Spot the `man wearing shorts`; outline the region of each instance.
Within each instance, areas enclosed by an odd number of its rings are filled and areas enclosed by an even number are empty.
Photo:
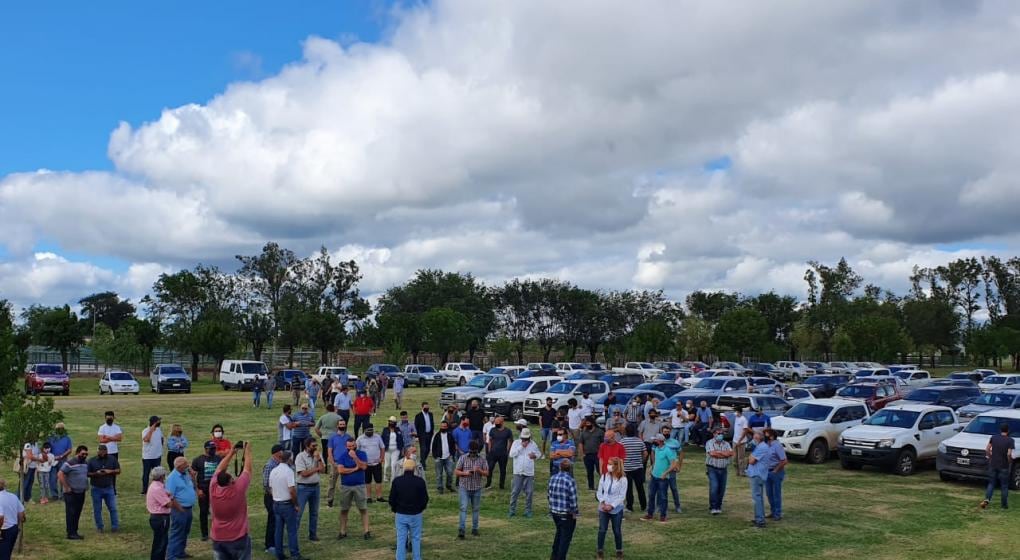
[[[383,461],[384,442],[382,438],[374,432],[374,426],[370,424],[365,428],[365,432],[356,441],[356,450],[365,455],[366,468],[364,472],[367,493],[368,497],[367,502],[372,504],[374,495],[375,500],[382,501]]]
[[[357,445],[356,441],[347,439],[346,443],[347,453],[342,455],[337,463],[337,468],[341,477],[340,502],[340,529],[337,539],[343,539],[347,537],[348,513],[353,503],[359,510],[361,515],[364,535],[364,539],[368,540],[372,538],[369,528],[369,523],[366,500],[365,470],[367,466],[365,453],[356,450]]]

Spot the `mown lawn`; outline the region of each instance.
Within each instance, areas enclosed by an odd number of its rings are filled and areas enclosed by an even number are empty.
[[[746,480],[731,477],[723,516],[712,517],[707,514],[707,484],[701,455],[690,453],[679,479],[684,512],[664,525],[637,521],[638,514],[630,514],[624,524],[625,549],[629,558],[846,558],[850,557],[895,558],[1013,557],[1020,544],[1016,511],[977,510],[983,487],[976,484],[940,482],[932,467],[906,479],[868,469],[856,472],[842,471],[835,460],[820,466],[792,463],[785,487],[785,519],[763,531],[750,528],[751,506]],[[209,382],[197,384],[193,395],[149,395],[144,382],[142,396],[99,396],[95,379],[74,380],[73,396],[56,398],[75,443],[86,443],[94,454],[97,430],[104,410],[114,409],[127,438],[120,451],[124,473],[119,481],[122,531],[117,535],[95,533],[89,499],[82,517],[83,542],[65,541],[63,504],[29,504],[24,559],[146,559],[151,535],[140,489],[140,433],[151,413],[163,416],[165,429],[172,423],[182,423],[195,451],[214,423],[225,424],[228,439],[254,441],[257,479],[276,434],[275,422],[280,410],[253,410],[248,393],[224,392]],[[544,478],[541,468],[536,490],[536,517],[507,519],[509,490],[488,491],[483,498],[481,537],[456,541],[458,507],[456,495],[434,495],[426,516],[424,551],[425,558],[531,559],[548,557],[553,525],[546,515]],[[392,515],[385,504],[370,507],[374,541],[357,538],[336,541],[338,510],[324,508],[320,514],[320,543],[306,541],[306,525],[302,526],[301,552],[315,560],[351,554],[362,560],[393,558]],[[582,488],[583,513],[571,549],[572,558],[594,558],[597,519],[593,494]],[[260,489],[255,485],[250,493],[249,508],[256,558],[269,558],[261,548],[265,519]],[[437,401],[438,388],[408,390],[412,415],[421,400]],[[196,558],[211,559],[210,546],[199,541],[196,526],[188,549]],[[379,413],[378,424],[396,412],[391,400]],[[290,395],[278,394],[278,403]]]

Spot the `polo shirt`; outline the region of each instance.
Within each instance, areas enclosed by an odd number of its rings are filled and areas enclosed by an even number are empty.
[[[781,443],[777,440],[767,443],[769,449],[769,453],[766,458],[765,462],[767,470],[771,471],[773,469],[783,460],[787,459],[786,453]]]
[[[771,426],[770,418],[764,414],[752,414],[748,420],[748,427],[753,428],[763,428]]]
[[[197,499],[197,494],[192,479],[188,474],[183,474],[174,468],[166,480],[165,486],[167,491],[174,500],[182,507],[193,507]]]
[[[750,455],[758,461],[753,464],[749,464],[746,471],[747,477],[757,477],[762,479],[766,479],[768,474],[768,468],[766,463],[766,459],[770,452],[768,445],[764,442],[759,442]]]
[[[467,453],[469,450],[470,441],[472,440],[472,431],[468,428],[458,427],[453,430],[453,437],[457,446],[461,453]]]
[[[3,489],[0,493],[0,515],[2,515],[4,520],[1,529],[6,530],[11,528],[18,524],[18,515],[26,510],[16,495]]]
[[[334,405],[337,411],[349,411],[351,407],[352,403],[352,399],[348,393],[340,392],[334,398]]]
[[[653,477],[661,478],[666,471],[677,457],[676,452],[672,449],[665,445],[653,447],[652,452],[655,458],[652,473]]]
[[[558,439],[554,439],[550,447],[550,456],[555,452],[568,450],[572,452],[576,455],[576,447],[571,439],[562,442]],[[564,461],[567,460],[573,461],[575,457],[573,456],[569,458],[565,458],[551,459],[552,463],[558,466]]]
[[[334,462],[339,463],[342,456],[347,454],[346,441],[353,439],[350,435],[345,432],[344,434],[334,433],[329,439],[328,445],[332,452]]]
[[[353,402],[354,411],[356,415],[365,416],[371,415],[374,407],[374,402],[369,396],[360,396]]]
[[[122,429],[115,423],[111,425],[104,424],[98,429],[98,435],[104,435],[110,437],[123,434]],[[109,442],[105,444],[107,447],[107,452],[111,454],[117,454],[119,451],[119,447],[117,442]]]
[[[163,433],[159,427],[153,428],[149,427],[142,431],[142,458],[147,460],[158,459],[162,458],[163,444]],[[145,443],[144,438],[150,430],[153,432],[149,442]]]
[[[712,421],[713,415],[711,408],[707,406],[703,408],[699,407],[697,410],[697,417],[700,422],[708,424]]]
[[[291,500],[290,488],[296,487],[295,473],[289,464],[283,463],[273,469],[270,474],[269,484],[274,502],[285,502]]]
[[[300,423],[291,430],[291,439],[298,439],[302,441],[310,436],[310,429],[315,423],[315,416],[310,412],[306,413],[302,412],[297,413],[292,415],[292,421]]]
[[[363,434],[356,440],[357,450],[365,455],[365,462],[370,465],[375,465],[382,462],[383,442],[380,436],[376,434],[369,436]],[[347,454],[345,449],[344,455]]]
[[[87,460],[85,463],[76,457],[72,457],[61,466],[60,471],[64,473],[66,481],[72,492],[77,493],[82,493],[87,489],[88,481],[87,473],[88,469]]]
[[[336,432],[337,426],[341,418],[336,412],[328,412],[319,417],[316,424],[316,428],[321,432],[327,434],[332,434]]]
[[[304,476],[300,475],[301,472],[313,469],[318,465],[318,460],[311,454],[306,451],[302,451],[295,459],[295,464],[296,482],[303,484],[318,484],[320,480],[320,476],[318,471],[310,476]]]
[[[72,441],[69,436],[65,435],[57,437],[52,437],[48,440],[51,444],[51,452],[57,456],[61,456],[72,448]]]
[[[214,479],[210,486],[210,507],[212,514],[211,536],[213,541],[224,542],[230,542],[238,540],[246,536],[249,531],[246,494],[250,484],[251,476],[249,472],[243,472],[227,486],[221,486]]]
[[[150,484],[146,492],[146,508],[149,514],[165,515],[170,513],[170,498],[162,481],[154,480]]]
[[[660,433],[662,428],[665,424],[658,417],[655,420],[647,419],[641,422],[638,430],[640,438],[644,441],[649,442],[655,435]]]
[[[340,475],[342,486],[359,486],[365,484],[365,473],[364,469],[360,469],[352,473]],[[337,462],[341,466],[348,468],[353,468],[358,465],[345,449],[343,454]],[[367,463],[367,459],[365,453],[361,451],[354,451],[361,461]]]
[[[108,453],[105,457],[92,457],[87,464],[89,473],[94,473],[100,470],[114,470],[120,468],[119,461]],[[108,488],[113,486],[116,475],[108,474],[107,475],[95,476],[91,477],[91,484],[93,488]]]

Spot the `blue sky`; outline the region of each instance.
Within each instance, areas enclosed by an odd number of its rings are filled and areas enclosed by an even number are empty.
[[[49,2],[11,2],[0,5],[0,86],[0,175],[43,168],[62,170],[108,169],[112,166],[105,153],[109,134],[122,119],[134,125],[158,118],[161,109],[193,102],[203,103],[231,82],[275,73],[282,65],[301,58],[301,42],[311,34],[346,42],[353,36],[362,41],[376,41],[386,29],[388,4],[379,0],[344,0],[314,2],[224,1],[179,1],[160,3],[114,0],[98,3],[65,0]]]

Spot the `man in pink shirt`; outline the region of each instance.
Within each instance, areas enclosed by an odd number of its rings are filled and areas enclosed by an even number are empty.
[[[251,480],[252,464],[252,456],[249,442],[243,442],[244,464],[241,474],[235,479],[226,470],[239,448],[234,446],[218,465],[210,484],[210,506],[212,514],[211,536],[214,555],[219,560],[251,560],[251,543],[249,531],[246,495]]]
[[[147,510],[150,515],[150,526],[153,532],[153,538],[150,555],[151,560],[165,560],[168,543],[168,536],[170,525],[170,508],[171,498],[165,487],[165,481],[169,471],[159,465],[150,471],[149,478],[150,482],[146,492],[146,504]]]

